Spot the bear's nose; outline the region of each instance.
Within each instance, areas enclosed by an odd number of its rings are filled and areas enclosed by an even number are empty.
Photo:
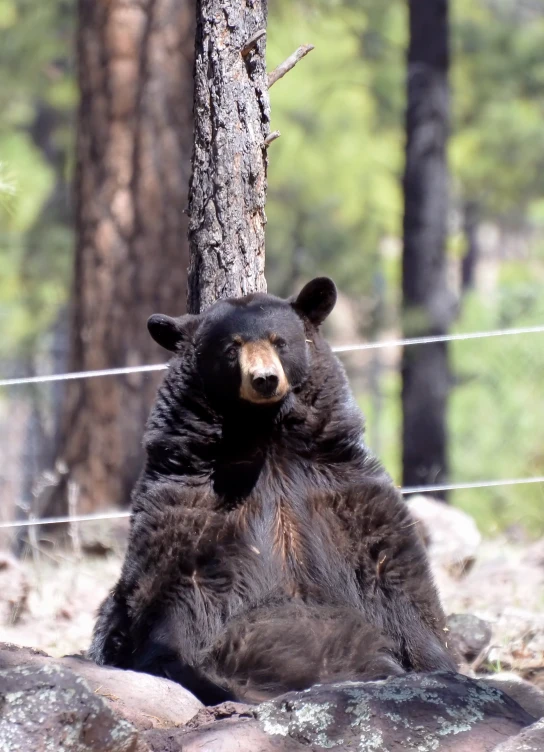
[[[277,388],[279,383],[279,377],[273,372],[259,372],[251,375],[251,385],[256,392],[262,396],[269,397],[273,395]]]

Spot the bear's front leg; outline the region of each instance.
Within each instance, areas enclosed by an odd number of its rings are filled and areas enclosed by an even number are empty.
[[[456,663],[446,647],[445,619],[431,573],[425,550],[404,500],[388,479],[370,478],[351,488],[337,500],[335,510],[349,539],[351,561],[360,591],[362,607],[367,618],[393,640],[396,656],[405,670],[422,671],[445,670],[456,671]]]
[[[201,496],[193,490],[189,493],[172,484],[149,493],[143,493],[134,500],[129,543],[121,575],[113,591],[101,607],[89,655],[96,662],[166,677],[180,683],[209,705],[233,698],[227,688],[218,684],[205,666],[209,666],[208,654],[221,633],[237,592],[236,580],[237,566],[230,556],[229,527],[226,517],[213,509],[208,495],[203,491]]]

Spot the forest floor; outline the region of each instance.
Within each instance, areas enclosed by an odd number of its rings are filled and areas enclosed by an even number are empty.
[[[475,671],[497,671],[512,670],[544,688],[544,540],[529,544],[497,539],[483,541],[479,544],[470,571],[460,576],[451,574],[442,562],[434,558],[432,544],[430,550],[432,566],[446,614],[470,613],[489,623],[492,635],[489,643],[472,664]],[[88,647],[98,607],[118,577],[122,561],[123,529],[114,543],[97,556],[95,543],[83,544],[83,551],[95,550],[94,554],[87,553],[77,556],[70,550],[48,549],[18,561],[7,555],[0,555],[0,640],[41,649],[53,656],[78,653]]]

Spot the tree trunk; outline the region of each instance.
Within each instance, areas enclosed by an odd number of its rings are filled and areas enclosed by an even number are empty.
[[[264,245],[267,154],[264,142],[269,133],[269,105],[265,58],[265,35],[249,50],[243,49],[258,30],[266,28],[267,0],[239,3],[234,0],[197,0],[197,23],[195,53],[194,105],[195,121],[193,161],[189,206],[190,223],[189,232],[191,255],[189,278],[188,307],[191,312],[200,312],[220,298],[267,290],[264,275]]]
[[[76,225],[77,237],[71,332],[71,370],[77,371],[141,365],[166,359],[147,334],[146,319],[155,311],[178,316],[185,308],[188,257],[186,205],[192,135],[192,80],[194,25],[193,0],[79,0],[78,58],[81,99],[78,117],[76,192]],[[79,513],[126,502],[141,464],[141,433],[156,391],[157,377],[138,374],[127,377],[91,378],[69,382],[60,453],[79,489]]]
[[[408,55],[407,115],[406,120],[407,142],[404,180],[403,319],[405,337],[446,334],[455,312],[447,286],[445,255],[448,197],[446,151],[449,103],[448,78],[449,57],[447,0],[409,0],[410,36]],[[448,468],[446,411],[450,382],[447,343],[405,347],[402,368],[403,443],[403,485],[408,486],[440,484],[447,480]]]

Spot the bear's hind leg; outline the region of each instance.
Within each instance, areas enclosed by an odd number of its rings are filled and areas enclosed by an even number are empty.
[[[295,690],[303,690],[315,684],[348,680],[375,680],[405,673],[393,653],[393,645],[377,628],[367,623],[361,613],[354,609],[286,603],[255,609],[240,615],[229,624],[226,632],[210,654],[208,666],[226,681],[240,700],[258,702]]]
[[[381,478],[368,477],[335,499],[335,511],[350,539],[351,547],[351,562],[359,588],[362,608],[366,617],[389,637],[394,645],[395,656],[407,671],[456,671],[456,664],[446,645],[445,619],[434,583],[426,553],[413,519],[405,502],[390,482]]]

